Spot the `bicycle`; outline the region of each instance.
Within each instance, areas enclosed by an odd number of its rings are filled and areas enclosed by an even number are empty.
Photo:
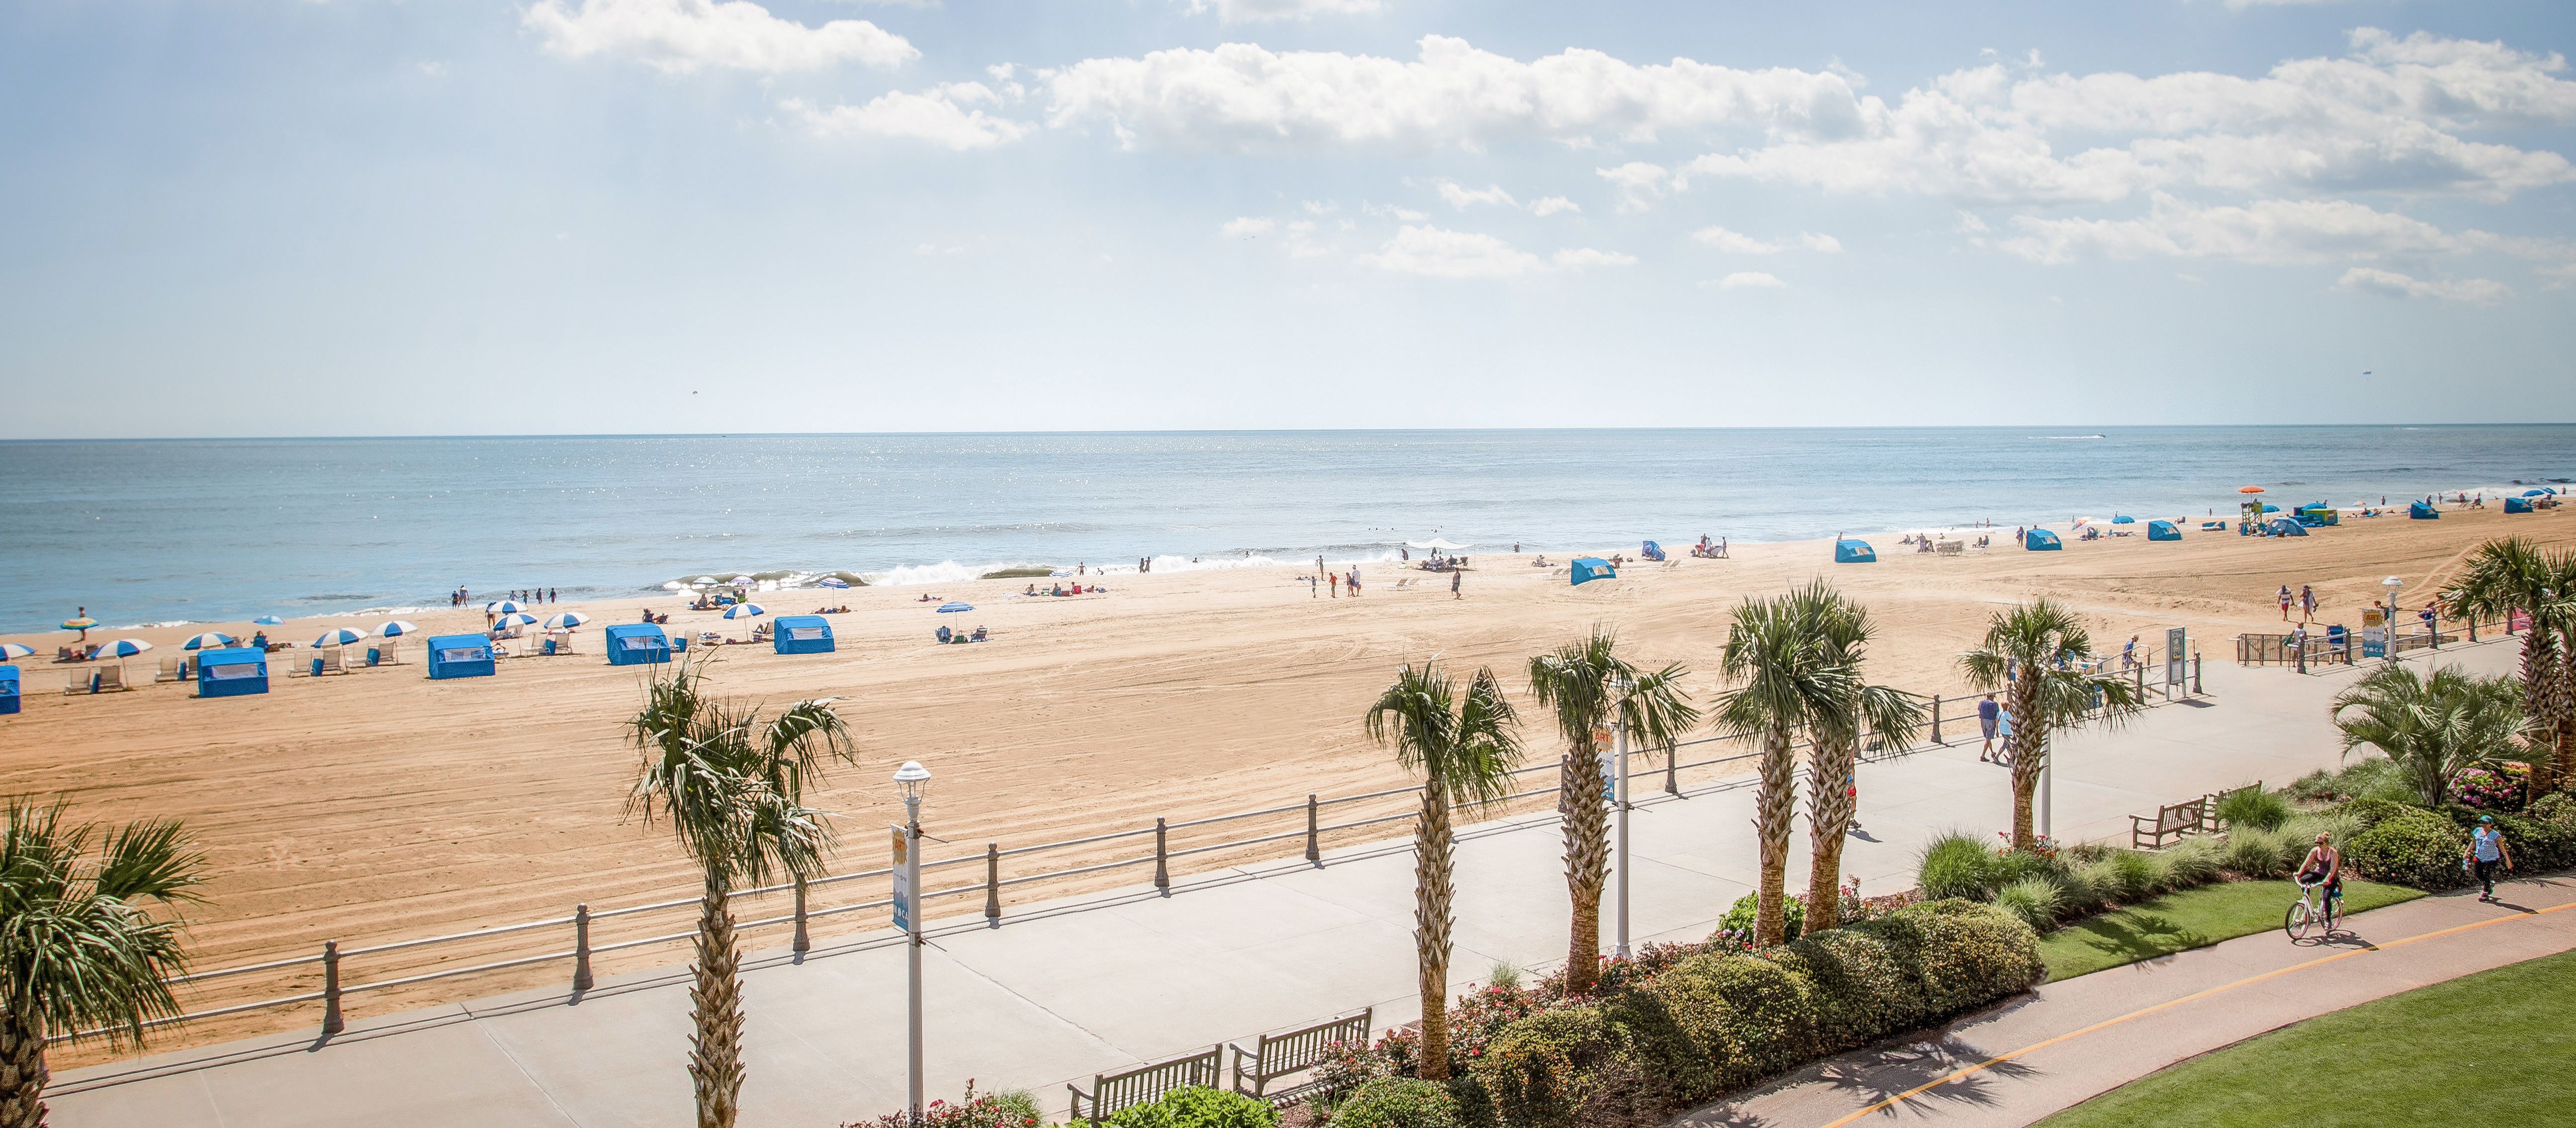
[[[2305,941],[2313,930],[2320,941],[2331,936],[2340,917],[2340,897],[2323,893],[2323,882],[2300,881],[2301,896],[2289,906],[2285,914],[2284,929],[2294,943]]]

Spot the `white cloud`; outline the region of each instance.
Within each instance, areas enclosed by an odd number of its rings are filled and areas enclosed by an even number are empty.
[[[1380,0],[1189,0],[1187,10],[1194,14],[1215,10],[1222,22],[1228,23],[1310,19],[1319,15],[1349,15],[1370,14],[1381,10]]]
[[[908,41],[865,20],[832,20],[817,28],[778,18],[750,0],[581,0],[577,10],[567,9],[564,0],[538,0],[523,15],[523,24],[543,35],[546,49],[572,59],[602,54],[633,58],[669,73],[689,73],[706,66],[773,73],[826,68],[849,60],[876,67],[894,67],[920,55]]]
[[[795,97],[781,102],[782,108],[801,117],[809,131],[817,137],[868,136],[918,140],[957,151],[990,148],[1019,140],[1035,126],[990,114],[975,105],[999,103],[1001,96],[978,82],[937,85],[920,94],[891,91],[859,107],[843,105],[822,109]]]
[[[1609,181],[1621,193],[1620,208],[1628,211],[1642,210],[1651,206],[1666,195],[1672,186],[1672,174],[1662,166],[1636,160],[1613,168],[1596,169],[1596,174]]]
[[[1365,214],[1381,218],[1389,218],[1409,223],[1419,223],[1429,218],[1428,213],[1395,205],[1384,205],[1369,203],[1363,203],[1362,210]]]
[[[2344,200],[2261,200],[2246,206],[2197,206],[2159,193],[2148,216],[2125,220],[2015,218],[2015,225],[2025,233],[2000,243],[2005,250],[2040,263],[2061,263],[2092,255],[2121,259],[2152,257],[2220,258],[2267,264],[2304,264],[2450,254],[2489,249],[2543,256],[2543,246],[2475,231],[2452,234],[2423,221]]]
[[[1580,205],[1563,196],[1549,196],[1529,202],[1528,208],[1535,216],[1544,217],[1564,212],[1581,213]]]
[[[1720,252],[1747,254],[1773,254],[1788,250],[1802,248],[1823,253],[1839,253],[1843,247],[1833,236],[1815,233],[1803,233],[1794,240],[1765,241],[1719,226],[1710,226],[1693,233],[1693,239]]]
[[[1257,238],[1271,233],[1276,228],[1276,221],[1265,217],[1239,217],[1221,226],[1220,234],[1229,238]]]
[[[1547,258],[1515,248],[1505,241],[1489,234],[1456,231],[1420,225],[1405,225],[1376,253],[1359,257],[1358,263],[1387,271],[1443,278],[1508,278],[1544,272],[1553,269],[1578,271],[1590,268],[1631,265],[1636,261],[1631,255],[1589,248],[1564,249]]]
[[[1453,182],[1443,180],[1436,187],[1442,198],[1454,208],[1463,209],[1476,204],[1485,204],[1518,207],[1518,203],[1508,192],[1497,185],[1480,190],[1468,190]]]
[[[2356,267],[2345,272],[2335,285],[2340,290],[2402,298],[2425,299],[2486,305],[2497,304],[2512,296],[2511,288],[2488,279],[2420,280],[2401,273],[2376,268]]]
[[[1842,76],[1779,68],[1751,71],[1681,60],[1637,66],[1597,51],[1574,49],[1526,63],[1475,48],[1463,40],[1435,35],[1420,39],[1418,57],[1409,61],[1336,52],[1276,52],[1248,43],[1158,51],[1134,58],[1092,58],[1052,72],[1050,117],[1056,125],[1105,122],[1126,145],[1225,148],[1308,144],[1472,147],[1511,136],[1573,140],[1605,136],[1645,142],[1668,128],[1736,124],[1835,134],[1859,127],[1852,87]]]
[[[1718,289],[1787,289],[1789,284],[1769,273],[1748,271],[1731,273],[1713,283]]]
[[[423,60],[416,64],[417,72],[426,77],[436,78],[446,76],[449,68],[445,62],[436,60]]]
[[[920,256],[931,257],[954,255],[962,253],[964,249],[962,246],[942,246],[933,242],[922,242],[913,247],[913,253]]]

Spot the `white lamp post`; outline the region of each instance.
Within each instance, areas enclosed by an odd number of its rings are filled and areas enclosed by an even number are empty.
[[[895,923],[908,934],[908,1050],[910,1123],[916,1127],[922,1123],[924,1104],[922,949],[923,928],[917,892],[920,888],[920,807],[932,773],[917,762],[906,761],[892,778],[899,787],[906,812],[906,824],[896,829],[897,849],[894,900]]]
[[[2400,591],[2403,585],[2402,578],[2392,575],[2385,578],[2382,583],[2387,593],[2387,603],[2384,621],[2384,645],[2383,656],[2385,661],[2392,664],[2398,661],[2397,644],[2397,628]]]

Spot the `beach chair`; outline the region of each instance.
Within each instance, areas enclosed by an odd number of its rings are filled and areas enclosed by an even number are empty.
[[[155,676],[155,682],[184,680],[184,660],[174,656],[166,656],[160,660]]]
[[[1965,543],[1960,541],[1945,540],[1937,543],[1935,549],[1935,556],[1958,556],[1963,554],[1965,550]]]
[[[95,686],[93,692],[124,692],[133,688],[126,683],[124,666],[107,666],[97,669]]]
[[[69,695],[91,693],[95,692],[97,671],[90,669],[83,669],[68,672],[64,694]]]

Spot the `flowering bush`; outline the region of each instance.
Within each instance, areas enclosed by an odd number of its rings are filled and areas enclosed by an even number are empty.
[[[974,1079],[970,1079],[959,1102],[954,1104],[936,1099],[923,1108],[924,1128],[1038,1128],[1042,1118],[1033,1098],[1025,1092],[1015,1090],[977,1096]],[[846,1124],[841,1128],[909,1128],[908,1113],[898,1112],[881,1116],[873,1120]]]
[[[2521,763],[2505,763],[2499,768],[2473,767],[2462,773],[2453,784],[2454,797],[2463,805],[2491,812],[2516,812],[2522,810],[2528,789],[2529,766]]]

